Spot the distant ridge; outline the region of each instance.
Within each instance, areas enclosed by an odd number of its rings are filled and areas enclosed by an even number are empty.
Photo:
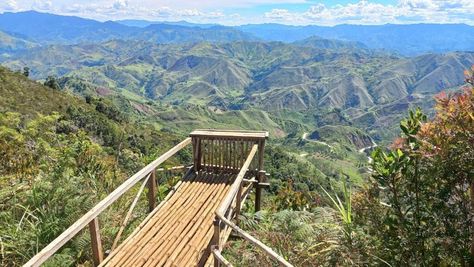
[[[153,24],[164,24],[182,26],[191,27],[208,28],[216,26],[219,26],[219,24],[204,24],[192,23],[185,21],[157,21],[139,20],[128,19],[124,20],[119,20],[113,21],[123,25],[135,27],[139,27],[144,28]]]
[[[305,39],[293,42],[294,45],[302,46],[306,46],[324,49],[351,49],[368,50],[368,47],[364,44],[360,42],[350,41],[345,41],[334,39],[328,39],[322,38],[318,36],[312,36]]]
[[[214,25],[210,28],[196,27],[189,27],[189,25],[178,25],[169,23],[159,24],[151,24],[143,28],[128,26],[112,21],[101,22],[89,19],[71,16],[64,16],[38,12],[34,11],[27,11],[15,13],[7,12],[0,15],[0,30],[20,34],[25,36],[41,44],[69,44],[99,42],[115,39],[132,39],[152,41],[163,43],[176,43],[205,41],[212,42],[227,42],[239,40],[258,40],[251,34],[242,32],[234,28]]]
[[[414,24],[402,25],[396,24],[374,25],[350,25],[346,24],[333,26],[334,27],[312,25],[306,26],[296,26],[277,24],[249,24],[236,27],[236,28],[265,40],[291,42],[301,40],[315,35],[324,38],[360,42],[373,49],[382,49],[395,51],[402,54],[411,56],[426,53],[439,53],[451,51],[474,51],[474,27],[464,24]]]
[[[74,44],[84,42],[101,42],[113,39],[133,39],[166,43],[178,43],[208,41],[217,43],[223,42],[261,40],[267,41],[297,42],[314,36],[318,36],[325,39],[333,39],[364,44],[369,48],[396,52],[408,56],[420,55],[426,53],[440,53],[456,51],[474,51],[474,27],[464,24],[417,24],[399,25],[395,24],[377,25],[339,25],[331,27],[311,25],[305,26],[296,26],[277,24],[251,24],[232,27],[213,24],[202,24],[183,21],[171,22],[167,21],[161,22],[142,20],[126,20],[102,22],[71,16],[64,16],[31,11],[14,13],[8,12],[0,14],[0,30],[10,33],[19,34],[41,44]]]

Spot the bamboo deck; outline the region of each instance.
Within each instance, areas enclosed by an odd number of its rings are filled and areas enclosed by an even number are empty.
[[[210,244],[213,234],[213,222],[216,210],[229,191],[230,186],[235,179],[236,174],[224,173],[218,174],[202,172],[198,174],[192,173],[185,177],[173,195],[156,210],[154,215],[144,224],[142,228],[133,234],[105,259],[100,266],[203,266],[208,260],[210,253]]]

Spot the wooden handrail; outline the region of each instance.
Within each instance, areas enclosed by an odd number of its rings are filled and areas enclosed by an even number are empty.
[[[218,216],[219,214],[223,215],[232,203],[234,198],[237,194],[239,190],[239,188],[243,180],[245,175],[248,170],[251,163],[256,153],[258,148],[258,144],[254,144],[251,149],[247,158],[242,167],[224,200],[223,201],[217,210],[216,213]]]
[[[39,266],[49,258],[67,242],[99,215],[103,211],[137,183],[157,167],[179,151],[191,143],[191,138],[189,137],[159,157],[144,168],[128,179],[110,194],[90,210],[48,245],[26,263],[24,266]]]
[[[265,252],[273,259],[277,261],[282,265],[288,267],[294,267],[290,263],[286,261],[283,257],[279,255],[270,248],[257,239],[252,236],[240,228],[232,222],[223,216],[222,217],[219,213],[217,215],[221,221],[230,227],[236,232],[243,238],[252,243],[261,249]]]
[[[233,265],[223,257],[219,250],[219,249],[215,248],[212,248],[212,252],[216,260],[220,263],[227,267],[232,267]]]
[[[99,266],[105,266],[110,259],[119,251],[121,247],[125,246],[149,221],[152,217],[156,215],[167,201],[172,197],[182,183],[182,179],[181,181],[179,181],[173,186],[168,194],[152,212],[148,214],[148,215],[134,230],[116,249],[109,254]],[[187,177],[193,170],[193,166],[189,166],[188,170],[183,176],[183,177]]]
[[[176,171],[186,169],[187,169],[191,166],[179,165],[181,166],[175,166],[168,168],[158,168],[155,170],[156,172],[171,171]]]
[[[112,246],[110,250],[112,252],[116,247],[125,228],[131,216],[134,209],[137,204],[140,197],[144,189],[151,177],[153,172],[149,174],[148,174],[141,186],[134,199],[123,221],[115,238],[113,242]]]
[[[215,235],[214,242],[218,242],[214,246],[212,251],[214,255],[214,260],[218,261],[226,265],[225,260],[220,253],[220,236],[218,232],[220,229],[220,222],[222,222],[231,228],[241,236],[264,251],[273,259],[279,262],[282,266],[291,267],[293,266],[270,248],[249,234],[244,231],[228,219],[226,218],[225,214],[226,212],[232,204],[235,198],[241,190],[242,183],[252,161],[257,151],[259,146],[258,144],[254,144],[248,156],[236,178],[230,189],[226,197],[219,207],[216,212],[215,229]],[[247,180],[247,182],[255,182],[252,180]],[[239,201],[237,201],[237,205],[240,205]]]

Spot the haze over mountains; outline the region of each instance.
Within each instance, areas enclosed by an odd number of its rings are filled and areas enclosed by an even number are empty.
[[[394,127],[407,108],[415,106],[430,107],[433,95],[444,89],[455,89],[464,83],[463,71],[474,63],[474,27],[460,24],[452,25],[384,25],[376,26],[342,25],[331,27],[309,26],[290,26],[274,24],[246,25],[236,27],[180,22],[159,23],[135,20],[101,22],[87,19],[27,11],[18,13],[5,13],[0,15],[0,62],[12,69],[30,68],[30,76],[35,79],[44,79],[50,75],[62,78],[63,86],[75,88],[74,83],[87,84],[88,88],[100,88],[122,95],[130,101],[156,101],[178,105],[200,105],[219,112],[246,110],[256,110],[271,120],[270,124],[281,130],[286,126],[277,124],[279,120],[300,124],[295,129],[310,129],[327,124],[351,124],[367,131],[377,138],[383,136],[387,127]],[[321,114],[331,114],[337,108],[337,115],[327,115],[337,122],[322,122]],[[79,94],[98,93],[94,89]]]
[[[42,44],[50,44],[54,43],[71,44],[81,42],[95,42],[113,39],[128,39],[152,41],[162,43],[196,42],[201,41],[215,42],[246,41],[252,40],[293,42],[313,36],[318,36],[323,38],[359,42],[373,49],[382,49],[399,53],[405,55],[416,55],[432,52],[463,51],[474,51],[474,27],[463,24],[424,24],[402,25],[338,25],[333,27],[315,26],[295,26],[276,24],[259,24],[231,27],[209,24],[196,24],[185,22],[154,22],[138,20],[107,21],[103,22],[76,17],[56,15],[32,11],[13,13],[6,12],[0,15],[0,29],[9,33],[19,34],[29,41],[33,41]]]

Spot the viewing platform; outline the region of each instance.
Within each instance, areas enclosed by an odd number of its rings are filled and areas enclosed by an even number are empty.
[[[264,169],[264,147],[269,133],[258,131],[202,130],[194,130],[190,136],[162,155],[127,180],[71,226],[40,252],[27,262],[24,266],[39,266],[84,228],[88,225],[91,236],[91,245],[95,266],[232,266],[221,254],[224,245],[232,232],[253,244],[266,253],[280,265],[291,266],[288,262],[268,247],[238,227],[238,218],[244,203],[251,192],[255,191],[255,210],[259,211],[261,204],[262,189],[268,186]],[[139,182],[143,182],[125,218],[112,246],[105,257],[100,235],[98,215]],[[190,144],[192,145],[193,164],[189,167],[181,166],[170,168],[170,170],[184,170],[184,174],[164,199],[157,205],[157,173],[163,170],[158,168],[165,161]],[[150,213],[119,246],[118,242],[142,193],[147,188]]]

